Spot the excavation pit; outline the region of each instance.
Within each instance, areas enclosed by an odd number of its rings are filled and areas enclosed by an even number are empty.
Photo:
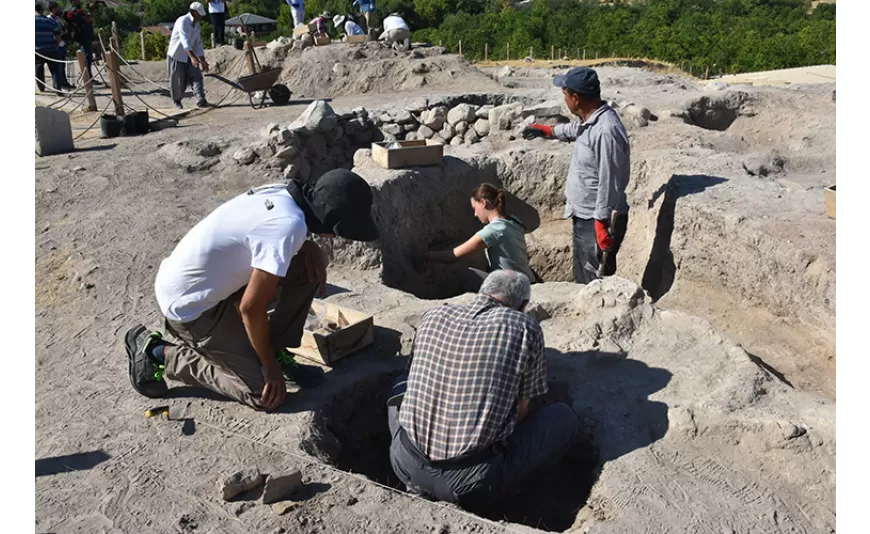
[[[393,372],[371,376],[357,381],[331,399],[318,415],[317,420],[320,427],[313,433],[320,437],[312,445],[311,452],[344,471],[361,475],[373,481],[401,491],[406,489],[393,472],[389,457],[390,435],[387,420],[386,402],[393,382],[400,372]],[[599,473],[598,456],[587,434],[579,445],[554,466],[516,488],[510,497],[486,509],[468,511],[490,520],[516,523],[547,531],[562,532],[571,528],[579,511],[585,504]],[[533,408],[557,401],[571,403],[566,382],[550,382],[550,393],[532,402]]]

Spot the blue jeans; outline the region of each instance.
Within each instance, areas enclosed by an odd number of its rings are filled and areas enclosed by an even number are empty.
[[[458,504],[467,509],[481,508],[508,496],[513,489],[536,474],[556,464],[573,446],[579,429],[579,421],[574,411],[566,404],[556,403],[544,407],[529,415],[528,419],[516,427],[513,433],[503,442],[494,446],[492,454],[473,465],[449,469],[439,468],[420,458],[420,451],[408,451],[398,433],[404,432],[399,423],[399,408],[391,405],[388,409],[388,420],[392,439],[390,457],[394,472],[411,492]]]

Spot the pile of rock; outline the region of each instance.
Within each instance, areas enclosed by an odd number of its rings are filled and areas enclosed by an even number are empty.
[[[477,143],[494,132],[509,131],[534,121],[555,122],[566,120],[562,112],[561,103],[548,103],[529,106],[524,106],[520,101],[497,105],[486,104],[478,105],[465,102],[457,103],[451,107],[442,102],[435,102],[422,108],[385,111],[372,114],[372,121],[381,131],[385,140],[430,140],[455,146],[464,144],[468,145]]]
[[[339,115],[324,101],[315,101],[292,123],[286,126],[270,122],[265,131],[262,140],[252,146],[243,148],[235,152],[234,159],[241,165],[260,163],[270,168],[281,170],[286,180],[297,179],[304,181],[336,168],[350,168],[357,149],[370,146],[372,140],[380,140],[380,133],[373,125],[365,108],[358,108],[349,113]]]

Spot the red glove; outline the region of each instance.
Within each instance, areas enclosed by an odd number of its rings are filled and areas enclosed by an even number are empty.
[[[532,123],[525,128],[522,132],[523,139],[530,140],[539,137],[553,137],[553,127],[536,123]]]
[[[613,241],[608,231],[609,221],[595,220],[595,230],[598,247],[603,251],[610,251],[613,245]]]

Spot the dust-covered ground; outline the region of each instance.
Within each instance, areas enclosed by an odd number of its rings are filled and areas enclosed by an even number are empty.
[[[577,532],[835,532],[834,222],[824,216],[822,189],[835,183],[833,83],[770,88],[700,84],[690,79],[625,67],[599,67],[604,94],[622,113],[632,141],[631,217],[617,277],[583,287],[570,284],[570,227],[560,216],[571,145],[545,140],[522,142],[512,121],[501,131],[480,106],[559,104],[549,68],[477,70],[458,57],[425,50],[400,55],[374,45],[261,51],[261,63],[283,66],[283,79],[299,98],[329,98],[338,118],[330,133],[274,139],[306,109],[307,102],[255,111],[239,103],[182,119],[180,125],[136,138],[85,141],[76,153],[36,159],[36,532],[197,532],[490,532],[543,530]],[[221,203],[253,185],[316,175],[332,166],[354,167],[376,190],[375,216],[384,238],[371,248],[332,242],[328,301],[375,315],[375,344],[327,370],[324,385],[293,392],[278,413],[259,413],[196,389],[175,388],[168,401],[172,420],[142,416],[154,403],[134,393],[128,382],[122,335],[135,321],[160,329],[162,322],[152,291],[158,265],[190,227]],[[418,274],[409,268],[408,253],[418,247],[461,240],[476,228],[467,211],[467,194],[484,179],[505,185],[534,222],[527,239],[534,266],[547,282],[534,287],[531,313],[542,322],[547,343],[550,399],[569,402],[584,422],[589,447],[484,519],[398,491],[388,465],[383,402],[390,379],[404,368],[417,320],[428,307],[454,297],[449,269]],[[445,149],[444,165],[391,172],[376,167],[362,148],[378,137],[421,135],[434,107],[454,108],[464,102],[488,118]],[[225,503],[216,485],[221,476],[249,466],[273,475],[300,466],[305,484],[283,516],[262,504],[256,490]],[[236,51],[225,46],[212,61],[219,71],[236,62]],[[137,65],[141,73],[161,84],[162,63]]]

